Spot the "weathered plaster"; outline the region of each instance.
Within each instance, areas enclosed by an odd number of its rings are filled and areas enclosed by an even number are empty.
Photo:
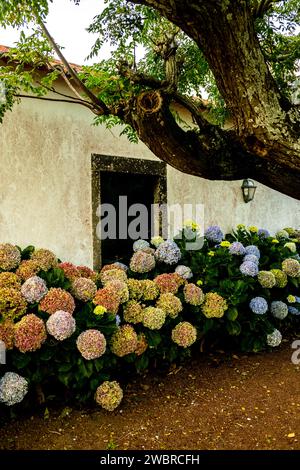
[[[23,246],[31,244],[52,249],[63,259],[77,263],[92,266],[93,260],[91,154],[115,155],[158,160],[143,143],[136,145],[130,144],[125,137],[119,137],[118,128],[109,131],[102,127],[91,126],[92,118],[90,111],[82,107],[69,104],[47,102],[27,99],[5,116],[3,125],[0,125],[0,240],[4,242],[13,242]],[[254,201],[248,204],[243,202],[240,186],[242,182],[213,182],[186,175],[168,167],[168,203],[196,202],[205,204],[205,224],[218,223],[227,231],[236,223],[255,224],[273,231],[285,226],[299,226],[300,214],[300,202],[290,198],[259,184]]]

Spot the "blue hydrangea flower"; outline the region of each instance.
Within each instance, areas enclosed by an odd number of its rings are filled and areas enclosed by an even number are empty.
[[[267,344],[272,347],[275,347],[279,346],[282,340],[282,335],[279,330],[275,329],[274,330],[272,333],[267,335]]]
[[[270,235],[269,231],[265,229],[259,229],[258,232],[258,236],[261,238],[268,238]]]
[[[156,259],[160,262],[163,262],[169,265],[177,264],[181,257],[181,252],[179,248],[175,242],[171,240],[166,240],[158,246],[157,251],[156,249],[155,255]]]
[[[128,266],[123,263],[119,262],[114,262],[113,264],[120,267],[122,269],[126,272],[129,269]]]
[[[260,258],[260,252],[257,246],[253,245],[250,245],[245,248],[246,252],[246,255],[253,255],[257,257],[258,258]]]
[[[295,297],[296,303],[300,303],[300,297],[296,296]]]
[[[242,243],[238,242],[233,242],[229,248],[228,251],[229,249],[230,254],[235,255],[244,255],[246,252],[245,248]]]
[[[220,243],[222,240],[224,236],[219,226],[210,226],[206,229],[205,234],[205,236],[207,240],[217,243]]]
[[[284,302],[280,301],[274,301],[271,303],[270,310],[271,312],[274,317],[278,319],[283,320],[288,314],[288,307]]]
[[[255,277],[258,273],[259,269],[257,264],[249,261],[244,261],[240,266],[240,271],[243,275],[248,276]]]
[[[268,304],[266,300],[262,297],[254,297],[256,298],[252,298],[249,304],[249,306],[253,313],[260,315],[266,313],[268,310]]]
[[[291,306],[288,307],[288,312],[293,315],[300,315],[300,311],[295,307]]]
[[[141,239],[137,240],[133,243],[133,251],[136,252],[143,249],[150,247],[149,243],[145,240]]]
[[[116,320],[116,325],[119,326],[121,322],[121,319],[119,315],[116,315],[115,322]]]
[[[258,265],[259,263],[259,258],[257,256],[253,255],[249,255],[251,254],[244,256],[243,261],[245,262],[250,261],[248,262],[254,263]]]

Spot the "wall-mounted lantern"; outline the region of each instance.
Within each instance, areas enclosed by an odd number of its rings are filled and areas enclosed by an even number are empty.
[[[253,200],[257,186],[255,184],[253,180],[249,179],[244,179],[241,187],[242,189],[244,202],[247,203]]]

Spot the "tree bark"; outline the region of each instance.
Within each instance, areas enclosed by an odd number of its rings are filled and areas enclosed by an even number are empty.
[[[151,96],[141,106],[139,98],[129,109],[127,114],[123,116],[124,121],[130,124],[137,132],[140,139],[148,146],[150,150],[162,160],[182,172],[212,180],[225,180],[229,181],[247,178],[252,178],[261,183],[292,197],[300,199],[299,180],[299,175],[289,168],[268,161],[247,152],[241,144],[234,132],[226,131],[214,125],[208,123],[201,127],[201,131],[185,131],[177,123],[170,110],[170,98],[159,91],[143,92],[143,98],[147,93]],[[153,95],[159,93],[160,99],[154,100]],[[148,103],[148,110],[145,109]]]
[[[169,163],[182,171],[211,179],[235,179],[246,177],[251,177],[277,190],[296,198],[300,199],[299,183],[300,179],[300,114],[299,107],[294,106],[282,97],[265,61],[255,32],[253,15],[248,0],[129,0],[133,3],[143,4],[154,8],[188,34],[199,46],[206,58],[215,77],[219,90],[231,113],[235,129],[229,133],[218,129],[219,150],[213,145],[214,139],[207,136],[208,129],[200,128],[200,134],[196,137],[190,133],[182,133],[178,125],[170,120],[166,110],[162,110],[164,126],[160,126],[161,115],[146,116],[136,120],[135,125],[141,138],[159,158],[169,160]],[[229,162],[226,166],[225,155]],[[222,150],[223,156],[218,155]],[[179,150],[183,146],[185,150]]]

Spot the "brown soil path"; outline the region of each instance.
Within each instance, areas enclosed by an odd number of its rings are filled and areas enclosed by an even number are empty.
[[[215,354],[205,355],[198,360],[194,360],[184,368],[173,369],[168,375],[161,377],[150,375],[131,384],[127,388],[122,406],[111,414],[101,409],[80,411],[76,410],[50,411],[48,420],[36,415],[28,419],[20,419],[0,428],[0,449],[54,449],[58,450],[89,449],[123,449],[181,449],[300,449],[300,365],[292,364],[290,343],[285,343],[281,349],[273,352],[256,355],[237,355],[229,356],[221,352]]]

